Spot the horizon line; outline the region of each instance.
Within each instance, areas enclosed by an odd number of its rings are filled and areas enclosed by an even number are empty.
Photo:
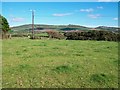
[[[118,26],[111,26],[99,25],[94,26],[90,25],[89,27],[89,25],[85,25],[75,24],[33,24],[36,25],[56,25],[54,26],[61,25],[76,25],[80,26],[93,28],[101,26],[110,27],[120,27]],[[31,24],[23,24],[19,25],[12,25],[14,26],[10,25],[8,26],[12,27],[16,27],[26,25],[33,25]]]

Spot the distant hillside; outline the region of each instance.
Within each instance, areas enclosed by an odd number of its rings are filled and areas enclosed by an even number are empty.
[[[35,31],[50,30],[64,31],[79,30],[83,31],[92,30],[107,30],[115,32],[119,31],[118,30],[118,28],[116,27],[112,27],[100,26],[95,28],[91,28],[83,26],[77,25],[70,25],[72,24],[66,25],[46,25],[40,24],[36,24],[34,25],[34,29]],[[15,33],[19,33],[23,32],[26,33],[31,32],[32,28],[32,25],[31,24],[27,24],[25,25],[18,26],[14,27],[11,27],[11,30]]]
[[[34,26],[34,30],[38,31],[43,30],[53,30],[64,31],[77,30],[89,30],[90,28],[82,26],[76,25],[45,25],[35,24]],[[24,25],[13,27],[11,27],[11,30],[14,32],[30,32],[32,29],[32,25],[30,24],[26,24],[28,25]]]
[[[95,29],[102,30],[106,30],[115,32],[119,32],[118,31],[119,28],[117,27],[112,27],[102,26],[98,26],[100,27],[96,27]]]

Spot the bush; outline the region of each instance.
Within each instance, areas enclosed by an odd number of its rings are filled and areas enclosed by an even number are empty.
[[[59,32],[55,31],[46,31],[49,37],[50,38],[63,39],[64,39],[64,35]]]
[[[93,31],[88,31],[84,32],[86,31],[82,32],[78,31],[76,33],[75,31],[71,32],[66,32],[65,31],[64,36],[66,36],[66,39],[69,40],[99,40],[112,41],[118,41],[120,37],[120,34],[114,33],[110,31],[99,31],[91,30]]]

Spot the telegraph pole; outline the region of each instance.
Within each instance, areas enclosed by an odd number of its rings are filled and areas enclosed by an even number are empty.
[[[32,10],[32,39],[34,39],[34,10]]]

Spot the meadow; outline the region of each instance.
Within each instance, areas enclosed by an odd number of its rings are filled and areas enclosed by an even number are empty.
[[[92,41],[86,40],[87,41],[78,40],[59,40],[55,39],[49,40],[45,39],[37,40],[33,40],[26,38],[11,38],[13,39],[3,40],[2,43],[2,84],[3,88],[102,88],[100,87],[107,88],[117,88],[118,86],[118,44],[117,42],[103,41]]]

